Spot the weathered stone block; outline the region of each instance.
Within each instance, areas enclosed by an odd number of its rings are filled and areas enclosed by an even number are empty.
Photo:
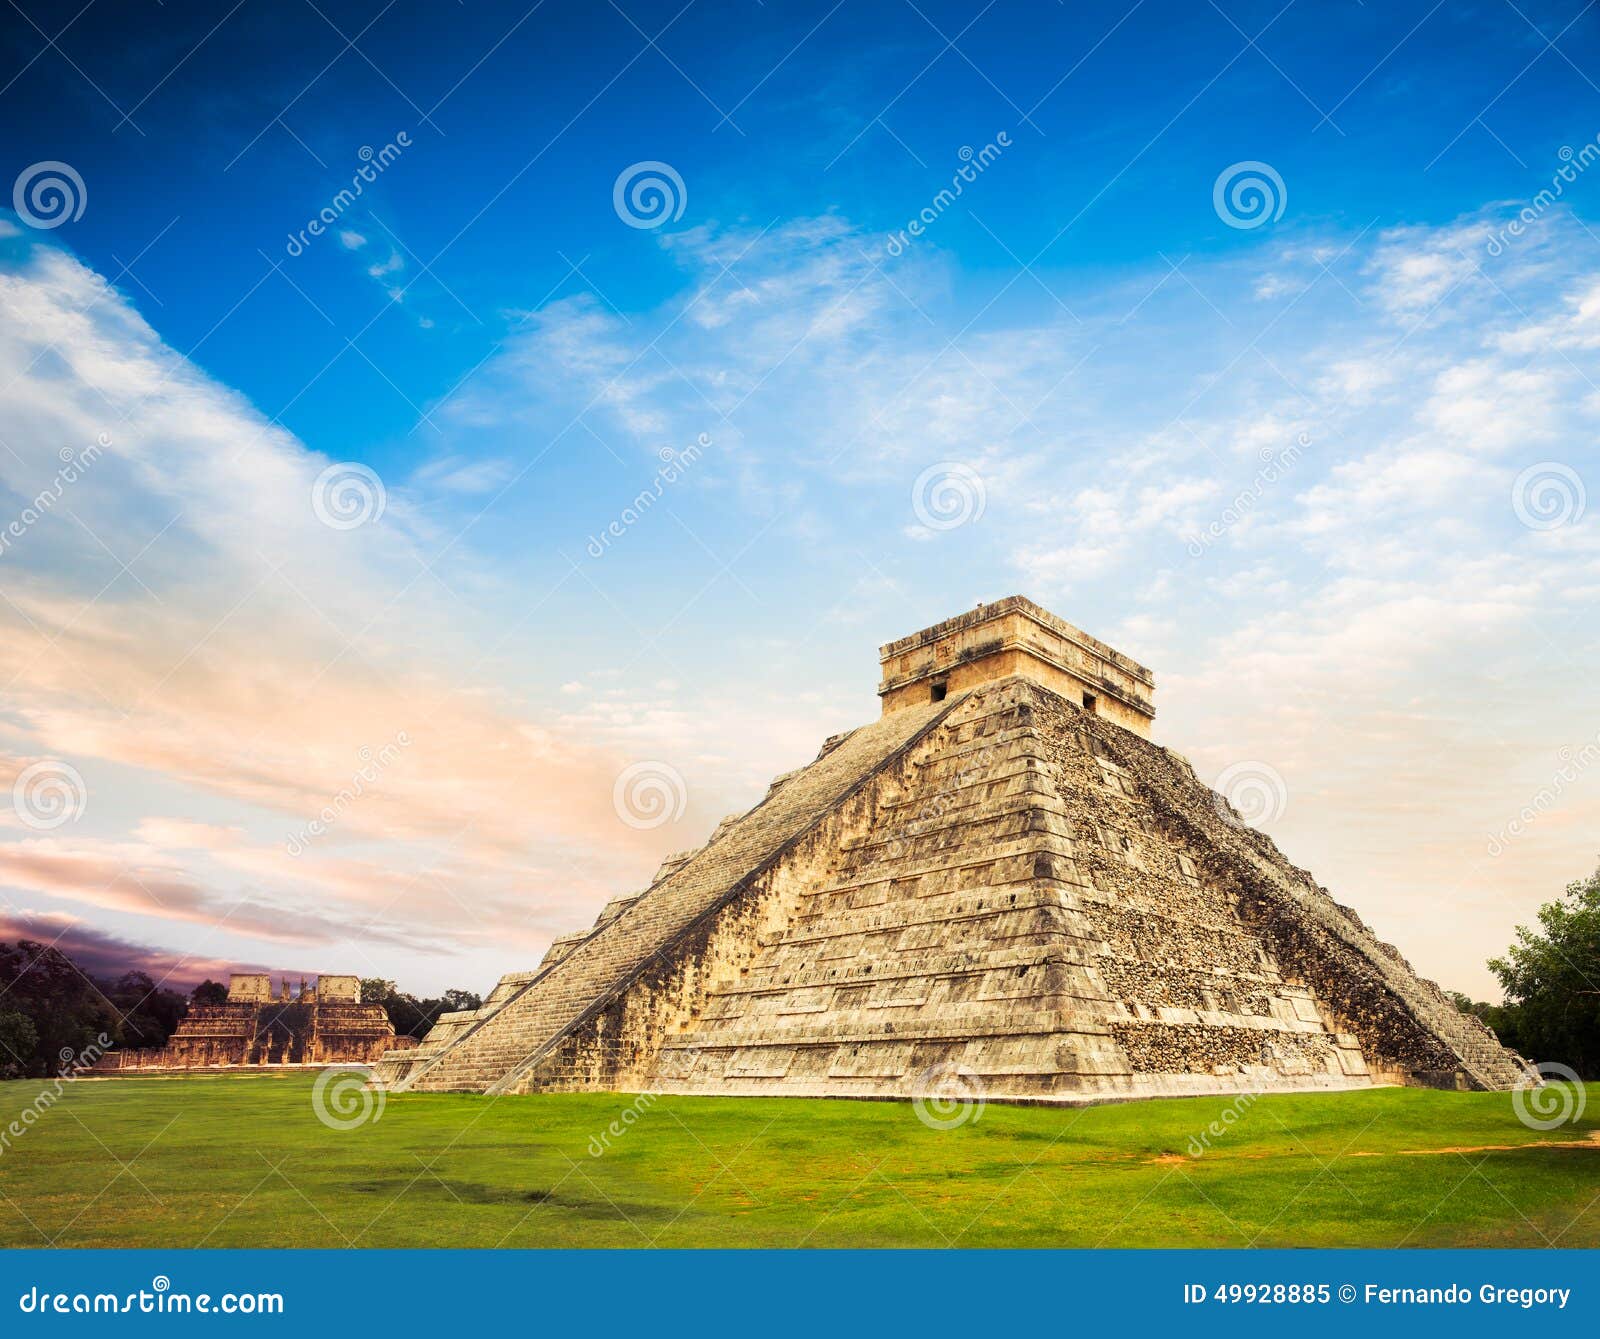
[[[778,778],[754,809],[721,822],[704,848],[669,858],[648,890],[608,903],[591,929],[558,940],[537,972],[505,979],[475,1015],[442,1022],[420,1050],[379,1067],[384,1082],[430,1090],[664,1089],[687,1092],[878,1096],[927,1090],[934,1065],[959,1064],[990,1097],[1098,1098],[1402,1082],[1503,1089],[1520,1080],[1523,1067],[1261,835],[1230,820],[1186,762],[1147,740],[1153,685],[1148,670],[1022,600],[1006,600],[884,647],[883,717],[827,743],[813,764]]]

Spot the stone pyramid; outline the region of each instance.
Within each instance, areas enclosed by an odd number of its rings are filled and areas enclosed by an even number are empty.
[[[608,903],[591,929],[558,939],[536,971],[504,977],[480,1010],[445,1015],[419,1048],[384,1056],[373,1077],[394,1090],[506,1092],[597,1090],[852,1097],[947,1094],[952,1073],[987,1097],[1076,1101],[1253,1090],[1340,1089],[1386,1082],[1479,1090],[1514,1087],[1524,1068],[1477,1019],[1460,1014],[1441,992],[1199,781],[1186,760],[1149,741],[1154,680],[1147,669],[1021,597],[1009,597],[882,647],[881,719],[828,741],[812,764],[777,778],[757,806],[722,822],[704,847],[668,859],[646,891]]]

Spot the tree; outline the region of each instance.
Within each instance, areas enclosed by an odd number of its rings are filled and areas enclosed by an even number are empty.
[[[37,1048],[38,1034],[30,1018],[25,1014],[15,1010],[0,1010],[0,1078],[16,1078],[27,1074]]]
[[[188,1011],[188,1002],[180,992],[160,987],[145,971],[130,971],[103,986],[105,996],[123,1017],[122,1045],[128,1049],[150,1048],[157,1049],[163,1046]]]
[[[0,944],[0,994],[7,1010],[25,1015],[37,1036],[31,1053],[20,1059],[7,1057],[26,1077],[52,1076],[71,1064],[74,1058],[98,1048],[101,1035],[116,1043],[124,1035],[119,1013],[99,987],[57,948],[22,939],[13,944]]]
[[[208,978],[193,989],[190,1001],[195,1005],[218,1005],[226,1002],[228,997],[227,987]]]
[[[468,991],[448,990],[439,998],[420,998],[398,990],[393,981],[373,977],[361,981],[361,998],[363,1002],[382,1004],[397,1035],[424,1037],[444,1012],[475,1009],[481,1006],[481,997]]]
[[[399,991],[394,981],[381,978],[362,978],[360,988],[360,997],[363,1003],[374,1003],[383,1005],[390,1023],[397,1035],[423,1035],[414,1031],[420,1017],[418,1003],[413,996]]]
[[[403,997],[409,1004],[412,1015],[412,1021],[405,1031],[420,1038],[425,1036],[443,1013],[471,1010],[481,1007],[481,997],[473,993],[457,989],[445,990],[441,997],[418,999],[408,996]],[[397,1032],[402,1030],[397,1022],[396,1027]]]
[[[392,996],[396,994],[396,985],[394,981],[380,978],[361,978],[360,983],[360,998],[363,1003],[384,1003]]]
[[[1488,963],[1503,987],[1513,1018],[1508,1021],[1519,1049],[1536,1061],[1554,1061],[1570,1066],[1586,1079],[1600,1078],[1600,870],[1569,885],[1562,898],[1540,907],[1537,928],[1520,926],[1506,956]]]

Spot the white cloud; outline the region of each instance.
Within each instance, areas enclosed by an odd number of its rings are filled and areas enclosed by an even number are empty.
[[[863,257],[867,243],[836,219],[753,236],[700,230],[672,243],[692,288],[663,314],[620,318],[581,298],[541,314],[524,340],[451,408],[478,425],[547,410],[556,383],[570,382],[562,416],[609,421],[641,447],[724,413],[738,438],[741,495],[759,501],[784,479],[783,507],[806,514],[806,543],[850,545],[854,537],[806,498],[827,489],[864,496],[885,541],[867,545],[888,576],[951,592],[971,564],[991,595],[1016,585],[1158,666],[1164,738],[1193,751],[1204,772],[1250,756],[1282,764],[1297,797],[1281,833],[1288,846],[1430,970],[1479,992],[1491,990],[1481,961],[1504,947],[1511,926],[1593,860],[1577,822],[1549,823],[1547,844],[1517,870],[1480,860],[1484,833],[1522,801],[1505,762],[1570,742],[1572,702],[1584,692],[1577,619],[1600,583],[1593,524],[1539,535],[1518,524],[1508,493],[1520,467],[1543,458],[1568,461],[1600,496],[1597,267],[1572,220],[1554,213],[1516,250],[1488,257],[1481,220],[1314,243],[1184,271],[1194,282],[1071,298],[1081,323],[1041,300],[1025,326],[981,320],[956,339],[936,255],[881,276]],[[904,499],[920,466],[943,458],[971,463],[989,484],[983,525],[938,534],[915,522]],[[584,728],[650,716],[671,732],[696,723],[632,700],[595,708]],[[1428,923],[1449,900],[1460,934],[1446,943]],[[1570,800],[1593,824],[1600,811],[1592,792]],[[1194,535],[1217,533],[1191,558]]]
[[[88,778],[86,815],[69,830],[9,847],[0,881],[113,915],[162,921],[170,943],[226,920],[224,933],[328,943],[378,917],[384,944],[414,955],[441,926],[492,955],[496,933],[526,944],[587,917],[591,904],[651,867],[662,848],[710,825],[723,802],[705,794],[682,828],[640,836],[617,821],[609,798],[615,773],[633,754],[623,725],[597,742],[499,692],[477,669],[484,654],[443,581],[458,583],[516,611],[518,590],[489,591],[470,554],[455,552],[424,575],[439,546],[424,515],[429,488],[486,488],[488,466],[457,465],[404,488],[391,479],[382,522],[340,532],[319,523],[312,488],[326,462],[168,349],[117,293],[66,253],[40,244],[14,269],[0,271],[0,379],[8,404],[0,512],[18,516],[60,470],[62,447],[110,443],[50,510],[8,544],[0,612],[0,675],[9,703],[0,749],[68,760]],[[285,851],[289,840],[330,807],[338,816],[297,860]],[[403,733],[409,743],[373,777],[356,782],[374,754]],[[134,794],[144,815],[120,833],[117,813]],[[223,916],[243,898],[261,911]]]
[[[470,459],[457,453],[431,462],[417,471],[413,477],[416,484],[453,493],[468,495],[483,494],[499,488],[514,476],[514,468],[509,461],[497,459]]]
[[[1600,283],[1569,222],[1558,214],[1492,262],[1476,222],[1307,241],[1184,268],[1185,282],[1144,277],[1067,296],[1076,316],[1041,295],[991,311],[961,293],[931,247],[880,270],[869,240],[837,218],[669,236],[685,289],[658,310],[617,313],[599,296],[566,297],[522,318],[502,349],[430,414],[443,434],[434,460],[391,484],[383,525],[338,535],[308,521],[305,496],[322,461],[166,350],[122,302],[62,257],[1,288],[0,374],[23,367],[49,339],[68,352],[41,362],[16,400],[36,472],[61,441],[90,441],[109,425],[116,449],[71,504],[85,522],[135,549],[159,534],[136,569],[160,603],[123,578],[95,605],[87,599],[117,571],[60,522],[29,535],[41,561],[8,594],[0,674],[16,675],[20,752],[80,755],[223,797],[237,811],[145,821],[131,839],[184,855],[180,864],[287,896],[296,880],[348,914],[380,905],[389,868],[421,882],[406,934],[438,926],[459,897],[488,911],[465,932],[564,924],[619,866],[595,870],[617,757],[691,757],[713,780],[694,794],[713,819],[743,785],[755,799],[775,757],[803,762],[849,703],[871,704],[871,642],[914,630],[913,608],[937,615],[1018,587],[1157,668],[1161,739],[1191,753],[1206,775],[1243,758],[1263,758],[1291,779],[1285,846],[1429,970],[1484,991],[1481,959],[1505,946],[1508,927],[1591,859],[1596,796],[1577,792],[1544,843],[1488,867],[1475,858],[1484,832],[1522,801],[1524,771],[1569,741],[1593,646],[1600,552],[1593,524],[1538,535],[1516,522],[1508,490],[1524,464],[1564,459],[1600,494],[1595,427]],[[475,509],[544,461],[591,455],[619,482],[545,501],[577,537],[603,526],[657,467],[658,451],[704,433],[715,445],[665,504],[708,543],[708,575],[753,535],[752,602],[699,610],[690,622],[727,633],[711,657],[699,631],[686,667],[650,639],[701,583],[662,566],[652,545],[678,528],[664,515],[618,544],[627,557],[572,577],[594,625],[640,632],[639,655],[608,662],[595,643],[521,646],[512,671],[545,670],[549,700],[530,706],[476,673],[524,614],[525,591],[504,591],[458,547],[438,578],[422,577],[441,507],[466,496]],[[416,741],[303,863],[285,857],[280,838],[346,785],[359,754],[403,729]],[[983,521],[939,534],[917,525],[909,494],[922,468],[961,461],[985,480]],[[460,623],[459,588],[485,592],[488,630]],[[1426,926],[1444,903],[1455,920],[1448,944]],[[365,630],[325,674],[344,641],[330,629]],[[801,651],[819,673],[792,681]]]
[[[1370,281],[1367,291],[1392,313],[1408,317],[1422,316],[1473,278],[1483,257],[1480,225],[1464,224],[1446,228],[1409,227],[1392,230],[1382,235],[1365,268]]]

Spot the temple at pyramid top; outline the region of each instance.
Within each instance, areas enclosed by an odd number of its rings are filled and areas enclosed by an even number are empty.
[[[878,689],[885,715],[908,706],[940,701],[982,683],[1020,674],[1146,738],[1154,716],[1152,671],[1022,596],[1009,596],[880,647],[882,681]]]
[[[611,898],[588,926],[557,938],[536,967],[504,975],[478,1009],[444,1013],[421,1045],[382,1056],[372,1080],[394,1091],[505,1093],[583,1091],[825,1097],[941,1096],[952,1075],[981,1097],[1074,1102],[1213,1093],[1350,1089],[1388,1083],[1501,1091],[1525,1081],[1526,1065],[1362,922],[1206,786],[1182,757],[1149,741],[1154,679],[1147,669],[1023,598],[1011,596],[881,647],[883,714],[825,740],[812,762],[779,775],[747,810],[723,818],[701,847],[669,856],[646,887]]]

